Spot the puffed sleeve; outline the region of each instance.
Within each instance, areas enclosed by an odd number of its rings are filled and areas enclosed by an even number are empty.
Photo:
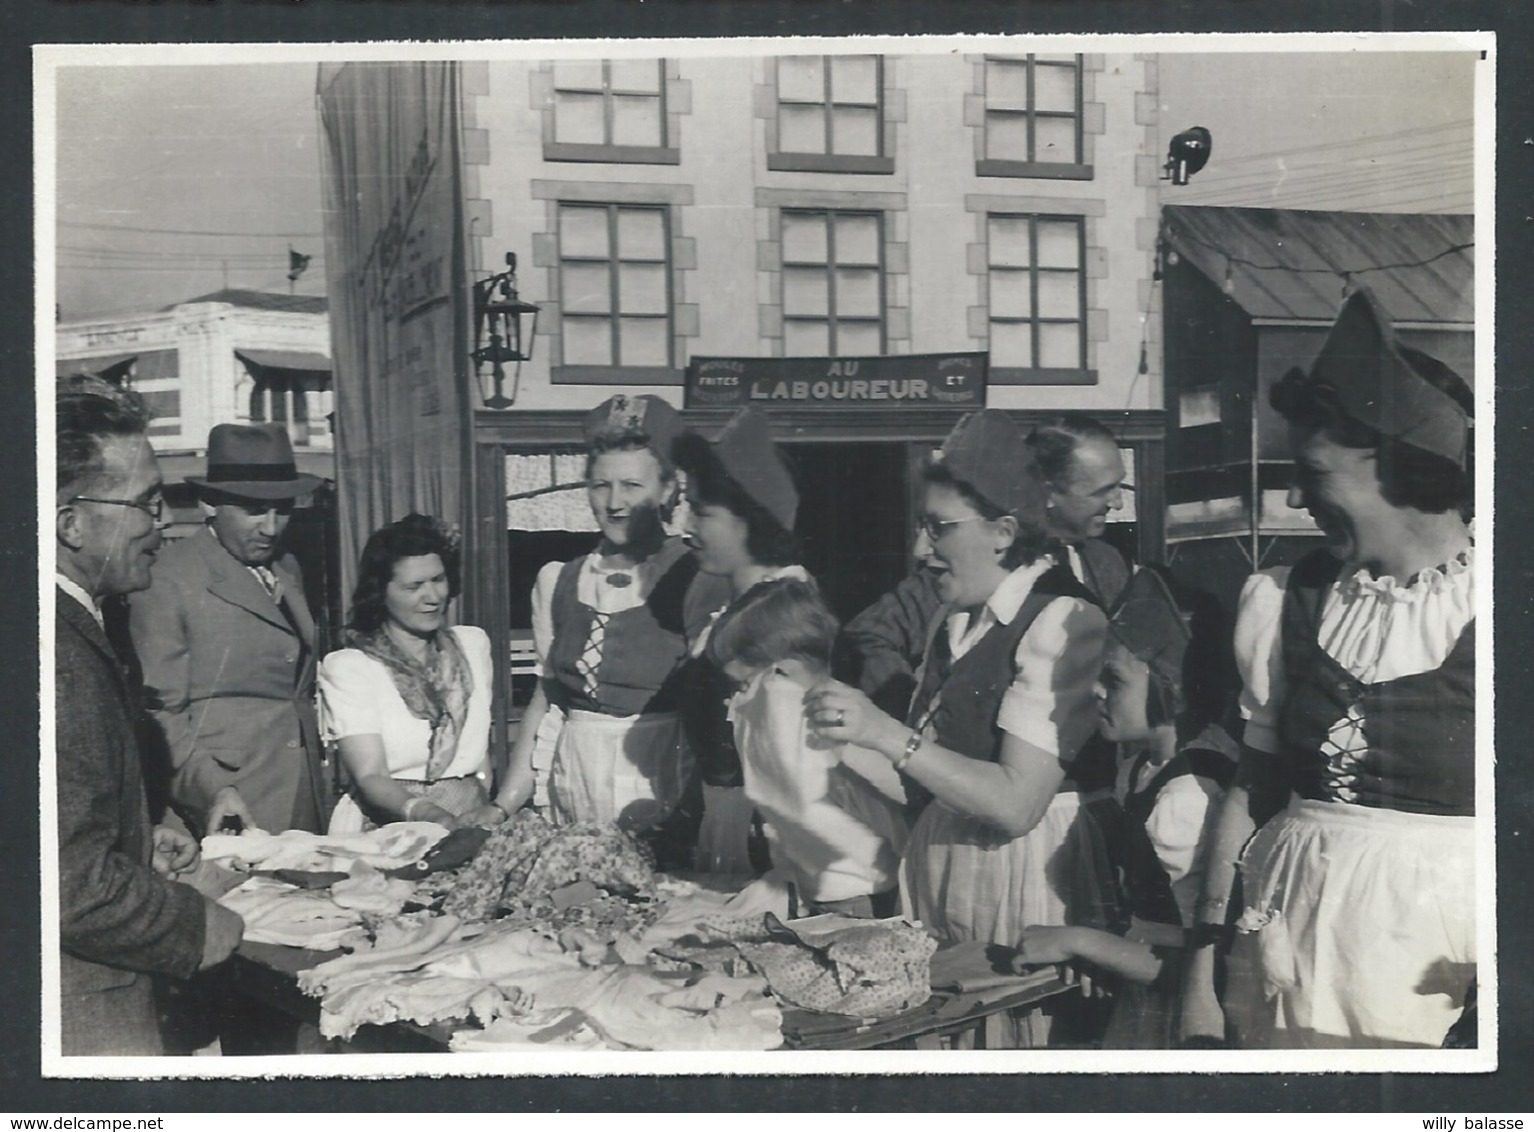
[[[388,679],[378,664],[356,649],[343,649],[329,654],[320,665],[318,673],[319,715],[322,738],[329,743],[354,735],[382,734],[383,726],[378,708],[380,677]]]
[[[552,560],[540,568],[531,595],[533,637],[537,662],[536,675],[542,677],[552,645],[554,632],[553,619],[553,602],[555,590],[560,573],[566,563]]]
[[[1278,707],[1282,702],[1285,688],[1281,644],[1281,617],[1289,568],[1281,567],[1256,573],[1248,578],[1241,593],[1234,636],[1234,649],[1243,687],[1240,699],[1241,715],[1246,722],[1243,739],[1246,746],[1269,753],[1278,752],[1276,728]]]
[[[997,725],[1006,732],[1069,762],[1097,726],[1094,691],[1107,641],[1107,621],[1101,610],[1089,602],[1061,597],[1048,604],[1020,640],[1016,653],[1016,676],[1002,698]]]
[[[468,625],[460,625],[453,628],[456,639],[463,650],[477,679],[482,676],[488,679],[493,679],[493,649],[488,633],[478,626]]]

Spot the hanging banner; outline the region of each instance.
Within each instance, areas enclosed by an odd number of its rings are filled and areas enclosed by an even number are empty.
[[[694,357],[686,370],[684,381],[684,408],[737,408],[751,403],[761,407],[810,407],[830,411],[878,408],[977,410],[984,407],[988,355],[983,352],[839,358],[740,358]]]
[[[323,179],[334,373],[336,454],[344,592],[349,592],[362,545],[372,531],[413,511],[460,523],[465,481],[464,422],[467,418],[461,274],[456,65],[448,62],[349,63],[320,68],[319,99],[325,145]]]

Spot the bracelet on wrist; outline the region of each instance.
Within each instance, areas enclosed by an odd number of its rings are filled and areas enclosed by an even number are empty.
[[[913,730],[906,742],[901,756],[892,764],[895,771],[900,772],[905,769],[922,745],[923,740],[920,732]]]
[[[1235,930],[1233,925],[1208,922],[1198,922],[1190,930],[1188,936],[1189,945],[1194,948],[1200,948],[1212,945],[1222,947],[1228,947],[1234,938]]]

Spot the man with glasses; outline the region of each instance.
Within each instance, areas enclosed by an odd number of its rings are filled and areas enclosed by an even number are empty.
[[[135,398],[93,378],[61,381],[57,394],[55,682],[60,934],[61,1048],[64,1055],[161,1054],[154,984],[157,975],[183,978],[223,962],[241,942],[241,918],[175,878],[195,875],[198,847],[183,832],[151,825],[136,735],[137,688],[106,634],[99,604],[106,598],[146,589],[162,539],[161,476],[146,436],[148,418]]]
[[[218,831],[231,819],[276,833],[288,829],[322,831],[326,799],[314,707],[317,634],[294,558],[282,553],[282,540],[297,500],[321,484],[317,477],[298,474],[288,433],[281,424],[215,425],[209,436],[206,477],[187,477],[199,496],[207,528],[166,548],[157,566],[152,586],[131,600],[130,629],[143,673],[148,707],[170,767],[170,803],[197,834]]]

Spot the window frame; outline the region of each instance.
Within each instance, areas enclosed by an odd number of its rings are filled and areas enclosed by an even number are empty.
[[[822,98],[817,100],[787,99],[782,94],[780,75],[775,83],[773,120],[775,128],[774,151],[767,154],[767,168],[774,171],[887,174],[894,173],[894,159],[886,151],[885,128],[887,117],[885,86],[885,58],[881,53],[868,56],[822,55],[815,56],[822,61]],[[809,153],[785,150],[782,146],[782,112],[785,105],[804,107],[819,106],[824,110],[827,153]],[[877,153],[873,155],[839,154],[835,152],[835,112],[838,107],[874,109]],[[838,58],[870,58],[875,62],[875,90],[873,102],[836,100],[833,89],[831,60]]]
[[[671,203],[608,202],[561,199],[556,202],[555,261],[557,290],[560,314],[559,340],[562,360],[566,353],[566,323],[571,320],[593,322],[603,318],[609,323],[611,364],[567,363],[554,367],[551,379],[554,383],[621,383],[631,381],[656,384],[674,384],[681,381],[677,367],[675,254],[673,244],[674,222]],[[620,307],[620,266],[625,263],[659,265],[665,270],[665,312],[661,314],[626,314]],[[564,298],[566,279],[565,265],[571,263],[607,266],[609,310],[603,314],[569,313]],[[663,365],[628,364],[622,361],[622,323],[624,318],[664,320],[667,362]],[[606,219],[609,257],[567,256],[564,249],[565,210],[603,211]],[[623,256],[618,233],[618,218],[623,211],[660,213],[662,224],[663,259]]]
[[[783,324],[783,357],[817,356],[788,353],[788,324],[792,322],[805,323],[824,323],[827,329],[828,357],[871,356],[864,354],[841,354],[836,350],[837,329],[840,322],[867,324],[876,320],[860,316],[840,319],[837,314],[835,273],[840,264],[836,257],[834,218],[841,216],[871,217],[877,225],[875,269],[878,277],[878,306],[879,356],[886,356],[889,344],[887,251],[885,243],[887,218],[883,210],[829,207],[785,207],[779,208],[779,227],[780,247],[786,244],[781,230],[789,216],[823,216],[826,227],[826,261],[822,263],[789,259],[785,250],[781,257],[779,270],[780,284],[779,298]],[[789,314],[786,301],[789,269],[818,268],[824,271],[827,285],[827,312],[824,318]],[[869,264],[850,264],[849,266],[867,269]]]
[[[997,365],[993,359],[988,367],[989,378],[996,384],[1096,384],[1096,374],[1089,366],[1087,243],[1087,218],[1081,215],[1003,210],[985,212],[986,284],[986,321],[988,350],[994,341],[993,327],[998,323],[1029,326],[1032,366]],[[1076,228],[1076,268],[1040,267],[1038,260],[1039,226],[1040,222],[1069,223]],[[993,264],[992,221],[1000,219],[1028,221],[1029,263],[1022,267]],[[1077,317],[1071,319],[1039,315],[1040,274],[1057,275],[1074,274],[1078,281]],[[1066,326],[1077,325],[1077,366],[1044,366],[1037,364],[1040,357],[1040,327],[1044,325]],[[993,300],[994,279],[997,272],[1024,275],[1028,278],[1029,317],[997,316]]]
[[[612,81],[612,59],[601,59],[602,83],[601,88],[560,86],[557,77],[557,64],[550,64],[550,113],[547,137],[543,145],[544,159],[548,161],[650,164],[680,164],[679,148],[671,143],[670,109],[667,82],[667,60],[660,58],[655,60],[659,88],[654,92],[615,88]],[[612,141],[614,124],[614,95],[654,97],[656,101],[659,124],[660,144],[654,146],[619,144]],[[560,93],[601,94],[604,141],[600,143],[586,142],[562,142],[558,140],[558,105]]]
[[[1068,64],[1055,60],[1039,61],[1033,52],[1020,57],[988,55],[982,57],[981,98],[982,106],[981,145],[982,155],[976,160],[976,175],[984,176],[1049,179],[1086,180],[1093,179],[1093,167],[1085,161],[1085,108],[1084,93],[1085,57],[1078,52],[1074,57],[1074,109],[1070,112],[1037,109],[1035,77],[1038,67],[1063,68]],[[1055,120],[1071,119],[1074,124],[1074,162],[1054,162],[1037,160],[1036,125],[1040,118]],[[1026,67],[1025,105],[1021,109],[1010,107],[1000,108],[991,106],[989,86],[990,67],[994,64]],[[1026,122],[1027,158],[1023,160],[990,157],[991,123],[995,117],[1023,118]]]

